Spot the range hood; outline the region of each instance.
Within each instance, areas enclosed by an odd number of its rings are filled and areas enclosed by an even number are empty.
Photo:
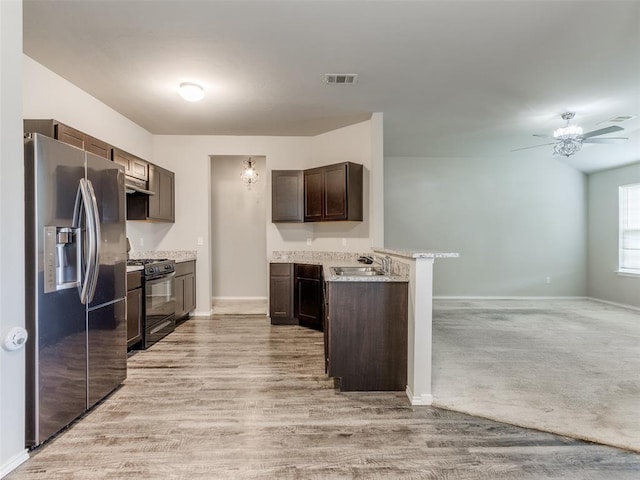
[[[125,176],[125,190],[127,194],[134,194],[155,195],[155,192],[147,189],[147,182],[130,176]]]

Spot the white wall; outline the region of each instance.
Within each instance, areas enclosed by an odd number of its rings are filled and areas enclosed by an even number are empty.
[[[249,156],[211,156],[211,208],[212,292],[212,297],[267,297],[268,273],[266,254],[266,203],[270,198],[266,193],[265,177],[266,161],[264,157],[258,156],[251,157],[259,174],[258,181],[249,187],[242,182],[240,176],[243,169],[243,160],[247,160]]]
[[[556,159],[470,158],[385,158],[385,246],[459,252],[462,256],[454,261],[436,262],[434,269],[434,294],[443,296],[586,296],[586,176]],[[546,277],[550,277],[551,283],[546,285]]]
[[[18,0],[0,1],[0,216],[0,340],[4,338],[10,327],[25,327],[24,252],[24,212],[23,208],[24,186],[22,122],[22,2]],[[0,478],[26,459],[24,423],[25,405],[25,349],[12,352],[0,348]]]
[[[640,162],[635,164],[591,174],[588,178],[588,296],[616,303],[640,307],[640,277],[622,276],[616,273],[618,266],[618,249],[619,219],[618,186],[640,182]]]
[[[180,136],[163,135],[154,137],[154,161],[176,173],[176,222],[173,227],[167,229],[160,224],[140,225],[136,227],[136,232],[145,235],[145,245],[151,248],[166,250],[196,250],[198,255],[197,268],[197,302],[196,313],[209,313],[211,309],[210,296],[212,290],[211,263],[211,234],[210,230],[211,208],[210,192],[211,186],[211,155],[231,156],[236,155],[262,155],[266,157],[267,169],[284,169],[293,168],[309,157],[309,141],[307,137],[249,137],[227,136]],[[267,235],[267,251],[281,243]],[[270,193],[270,173],[264,172],[265,187]],[[197,245],[197,237],[203,237],[204,245]],[[267,218],[270,219],[270,202],[267,202]],[[267,254],[265,250],[264,257],[266,263]]]
[[[55,119],[81,131],[147,160],[152,161],[152,135],[147,131],[106,105],[24,54],[24,103],[23,110],[24,118],[41,119]]]
[[[135,249],[139,249],[139,235],[144,238],[145,249],[175,250],[196,249],[198,254],[197,271],[197,313],[208,313],[210,309],[210,294],[213,290],[212,283],[210,218],[211,165],[210,156],[256,155],[266,157],[266,170],[263,174],[266,191],[266,250],[263,257],[265,265],[271,252],[277,250],[334,250],[359,251],[371,247],[370,222],[343,222],[320,226],[313,224],[271,224],[271,170],[294,169],[303,169],[347,160],[365,164],[366,169],[370,169],[372,137],[381,134],[381,129],[373,128],[371,120],[314,137],[186,136],[159,135],[154,137],[154,162],[176,172],[176,222],[174,227],[168,228],[160,224],[127,226]],[[200,246],[195,243],[198,237],[204,238],[204,245]],[[313,238],[311,247],[306,245],[306,238]],[[342,238],[347,238],[348,246],[342,246]],[[371,201],[371,195],[367,187],[367,202]],[[370,175],[366,173],[365,178],[370,182]],[[220,272],[224,276],[230,272]]]
[[[372,138],[376,133],[372,121],[366,121],[310,138],[310,155],[306,167],[295,166],[290,168],[300,168],[315,167],[348,161],[364,165],[363,178],[363,222],[336,222],[300,224],[270,224],[271,236],[290,246],[285,249],[298,250],[329,251],[344,251],[357,252],[369,250],[372,246],[371,205],[372,199],[371,190],[373,158],[372,153]],[[307,239],[311,239],[311,245],[307,245]]]

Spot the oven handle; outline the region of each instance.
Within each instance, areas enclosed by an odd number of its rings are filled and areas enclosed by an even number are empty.
[[[175,272],[174,272],[167,274],[163,274],[160,276],[153,277],[146,279],[147,284],[152,284],[161,283],[169,278],[175,277]]]

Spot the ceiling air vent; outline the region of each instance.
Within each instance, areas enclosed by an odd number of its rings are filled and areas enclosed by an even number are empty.
[[[626,115],[623,115],[612,118],[608,122],[616,123],[620,123],[636,117],[634,116]]]
[[[343,85],[352,85],[357,83],[357,79],[358,75],[356,74],[325,74],[324,78],[324,82],[328,84]]]

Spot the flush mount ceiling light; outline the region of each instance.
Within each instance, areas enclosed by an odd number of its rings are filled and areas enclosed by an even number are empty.
[[[248,160],[244,160],[243,163],[244,170],[241,174],[241,178],[244,184],[248,186],[249,188],[258,181],[259,175],[255,167],[255,163],[250,157]]]
[[[204,97],[204,90],[202,86],[195,83],[189,82],[184,82],[180,84],[179,91],[180,94],[183,99],[190,102],[194,102],[202,100]]]

